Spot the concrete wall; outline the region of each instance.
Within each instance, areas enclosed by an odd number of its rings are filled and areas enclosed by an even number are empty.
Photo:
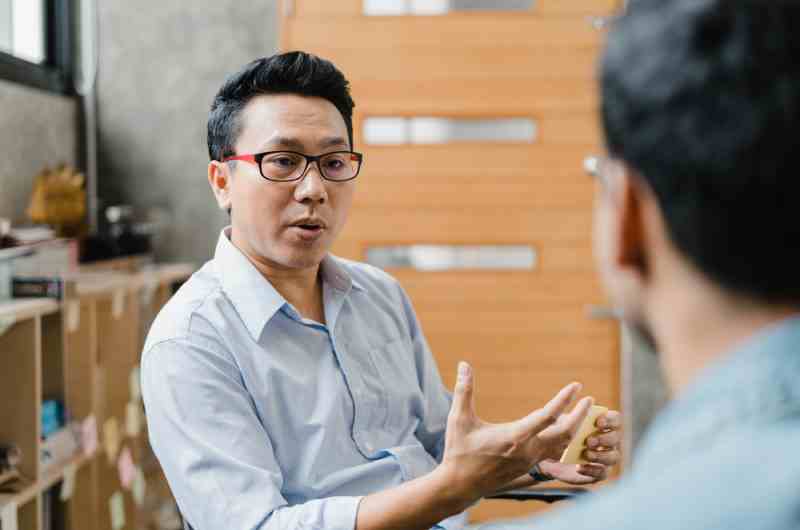
[[[274,53],[277,46],[277,0],[242,1],[238,0],[142,0],[135,2],[98,2],[100,55],[98,82],[100,195],[105,205],[121,202],[132,204],[142,215],[155,206],[170,213],[169,227],[156,247],[159,258],[204,261],[210,257],[220,229],[225,224],[227,215],[217,209],[206,179],[207,156],[205,129],[209,106],[214,95],[226,76],[253,59]]]
[[[35,176],[46,166],[54,167],[62,162],[76,166],[77,146],[77,123],[78,103],[73,99],[10,82],[0,80],[0,144],[2,148],[0,159],[0,217],[11,219],[15,225],[28,222],[25,211],[29,202]]]

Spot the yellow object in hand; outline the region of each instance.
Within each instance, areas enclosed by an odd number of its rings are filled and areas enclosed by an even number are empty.
[[[593,405],[577,431],[575,436],[562,455],[560,462],[566,464],[574,464],[589,463],[581,456],[585,448],[587,439],[597,430],[595,423],[598,417],[608,412],[609,408],[601,406]]]

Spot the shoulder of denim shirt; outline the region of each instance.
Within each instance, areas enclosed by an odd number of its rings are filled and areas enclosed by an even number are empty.
[[[159,312],[149,329],[142,353],[143,357],[158,344],[166,342],[194,337],[201,339],[205,337],[215,340],[217,333],[207,316],[212,308],[230,304],[213,269],[212,262],[209,261],[189,278],[174,294]]]

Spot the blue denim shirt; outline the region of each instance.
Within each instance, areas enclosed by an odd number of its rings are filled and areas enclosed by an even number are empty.
[[[247,529],[353,530],[360,498],[431,472],[441,458],[451,397],[445,389],[408,298],[396,281],[376,268],[327,256],[321,266],[326,326],[303,318],[262,276],[222,232],[214,258],[189,279],[158,316],[149,333],[142,356],[141,377],[150,440],[182,512],[196,530]],[[463,527],[464,517],[456,516],[440,523],[446,529]]]
[[[685,392],[659,415],[642,443],[633,470],[617,484],[550,516],[511,523],[485,526],[492,529],[520,530],[524,528],[547,530],[601,529],[606,530],[776,530],[800,529],[800,320],[800,316],[763,330],[736,350],[707,368]]]

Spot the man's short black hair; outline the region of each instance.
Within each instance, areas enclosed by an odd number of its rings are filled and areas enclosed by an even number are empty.
[[[800,3],[796,0],[635,0],[611,30],[602,65],[602,114],[609,151],[640,173],[658,199],[672,241],[696,267],[722,287],[764,302],[800,304],[800,180],[797,163],[800,152]]]
[[[350,94],[349,83],[340,70],[329,61],[305,52],[294,51],[263,58],[253,61],[227,79],[214,98],[209,116],[207,139],[210,160],[221,161],[224,157],[234,155],[233,147],[241,131],[240,112],[253,97],[264,94],[292,94],[326,99],[336,107],[345,121],[351,148],[353,148],[353,130],[352,117],[355,104]]]

